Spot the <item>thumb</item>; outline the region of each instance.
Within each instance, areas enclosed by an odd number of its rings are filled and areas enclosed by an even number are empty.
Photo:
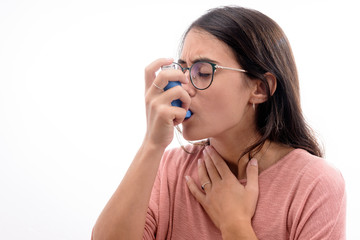
[[[258,191],[258,162],[256,158],[252,158],[249,162],[247,166],[246,172],[247,176],[247,181],[246,188],[249,189]]]

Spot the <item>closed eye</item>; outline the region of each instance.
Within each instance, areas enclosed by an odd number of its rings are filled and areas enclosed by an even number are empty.
[[[203,78],[207,78],[211,76],[211,74],[209,73],[202,73],[200,72],[198,73],[199,77]]]

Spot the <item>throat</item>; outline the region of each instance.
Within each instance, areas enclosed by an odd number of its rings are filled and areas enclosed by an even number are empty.
[[[225,161],[231,172],[239,179],[245,179],[247,178],[246,173],[247,166],[249,161],[250,161],[249,154],[245,154],[239,159],[236,162],[232,161]],[[259,151],[257,151],[253,157],[257,158],[259,165],[259,174],[262,170],[262,165],[266,164],[266,156],[270,147],[272,142],[270,141],[266,141],[261,147]],[[277,156],[273,159],[275,163],[278,157],[278,156]],[[265,159],[264,157],[265,154]]]
[[[226,160],[226,163],[232,173],[237,177],[238,177],[238,167],[235,163],[227,162]]]
[[[238,164],[231,162],[225,161],[230,170],[234,175],[235,176],[239,179],[245,179],[246,177],[246,170],[247,162],[249,161],[239,161],[239,163]]]

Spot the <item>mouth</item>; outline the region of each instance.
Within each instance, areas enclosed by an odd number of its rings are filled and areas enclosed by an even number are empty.
[[[193,118],[194,113],[189,109],[187,112],[185,117],[183,123],[187,122],[191,119]]]
[[[189,109],[186,114],[185,119],[186,120],[190,118],[193,114],[193,112]]]

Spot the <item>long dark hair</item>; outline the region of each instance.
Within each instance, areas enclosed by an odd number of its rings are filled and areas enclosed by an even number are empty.
[[[198,29],[203,30],[211,34],[221,41],[225,43],[231,48],[235,55],[239,64],[245,69],[250,79],[260,79],[265,85],[267,90],[268,100],[258,106],[256,114],[256,120],[257,130],[261,133],[261,138],[243,153],[251,156],[253,151],[257,152],[263,145],[267,139],[293,147],[303,149],[314,155],[321,157],[323,153],[311,129],[307,124],[303,116],[300,102],[299,83],[296,65],[290,45],[287,38],[282,30],[277,23],[265,15],[255,10],[232,6],[230,7],[223,7],[210,10],[190,25],[184,36],[184,39],[191,29]],[[268,83],[264,75],[267,71],[272,74],[277,78],[277,88],[274,94],[271,95]]]

